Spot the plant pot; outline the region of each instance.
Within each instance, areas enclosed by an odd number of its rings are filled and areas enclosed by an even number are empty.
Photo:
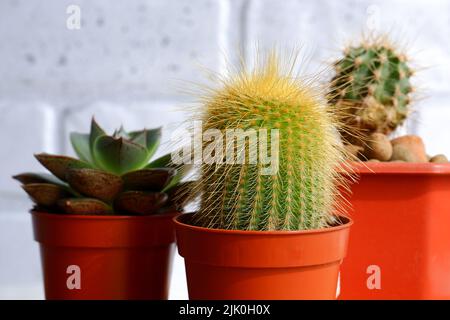
[[[189,298],[194,300],[243,299],[335,299],[340,264],[346,254],[349,231],[352,221],[343,217],[345,224],[320,230],[304,231],[243,231],[210,229],[193,226],[189,224],[190,215],[182,215],[174,219],[179,253],[185,260]]]
[[[170,269],[172,264],[175,241],[172,219],[177,213],[167,213],[163,215],[137,216],[108,216],[52,214],[32,211],[32,218],[35,240],[39,242],[44,277],[45,293],[47,299],[167,299],[168,295]]]
[[[350,199],[353,209],[351,216],[354,220],[352,231],[352,240],[349,245],[348,254],[341,268],[341,292],[340,299],[450,299],[450,164],[368,163],[354,165],[360,176],[360,181],[352,186],[352,195]]]

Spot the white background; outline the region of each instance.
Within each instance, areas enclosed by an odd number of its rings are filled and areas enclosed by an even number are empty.
[[[368,26],[390,31],[405,46],[419,69],[416,81],[422,99],[414,105],[415,113],[403,132],[419,133],[424,138],[429,154],[450,153],[450,0],[382,0],[378,1],[332,0],[132,0],[123,1],[101,0],[68,1],[64,0],[0,0],[0,298],[43,298],[38,249],[32,238],[29,213],[30,202],[10,176],[19,172],[41,169],[31,155],[37,152],[72,153],[68,144],[68,131],[88,131],[90,117],[94,115],[109,131],[123,123],[129,130],[165,125],[165,141],[172,129],[186,117],[183,108],[194,99],[181,93],[179,88],[189,90],[190,82],[205,83],[205,68],[218,72],[223,72],[227,61],[236,62],[238,50],[250,62],[256,45],[261,49],[276,46],[289,49],[301,47],[309,62],[305,72],[314,72],[338,55],[343,44],[352,39],[357,39]],[[187,297],[182,258],[176,257],[170,298],[183,299]],[[66,29],[66,8],[73,3],[81,8],[81,30]]]

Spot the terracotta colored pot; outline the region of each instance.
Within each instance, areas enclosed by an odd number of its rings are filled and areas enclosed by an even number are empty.
[[[352,195],[350,199],[354,210],[351,216],[355,223],[352,229],[352,240],[349,245],[348,254],[341,268],[341,292],[340,299],[450,299],[450,164],[377,163],[366,163],[367,167],[361,164],[354,166],[360,173],[360,181],[352,186]]]
[[[189,297],[193,299],[335,299],[340,264],[346,253],[349,231],[352,221],[343,217],[345,224],[325,229],[308,231],[285,231],[279,232],[222,230],[197,227],[188,224],[189,215],[182,215],[174,219],[179,252],[185,259]]]
[[[32,217],[35,240],[39,242],[43,269],[46,299],[168,299],[169,278],[173,255],[175,241],[172,219],[177,213],[147,216],[94,216],[51,214],[39,212],[32,212]]]

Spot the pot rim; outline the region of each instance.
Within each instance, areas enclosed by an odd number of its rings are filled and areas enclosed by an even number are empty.
[[[139,220],[156,219],[160,219],[173,218],[180,214],[181,212],[175,210],[157,214],[149,215],[136,216],[130,215],[81,215],[73,214],[55,213],[51,213],[43,211],[31,209],[29,214],[36,216],[41,216],[53,219],[63,219],[86,220]]]
[[[31,214],[34,238],[40,245],[50,247],[84,248],[127,248],[131,247],[140,248],[169,245],[175,242],[175,234],[173,226],[172,219],[179,212],[174,212],[155,215],[143,216],[104,216],[56,214],[32,210]]]
[[[350,228],[354,222],[350,217],[341,215],[338,217],[344,221],[343,224],[331,227],[326,228],[309,230],[287,231],[264,231],[242,230],[237,230],[215,229],[203,227],[195,226],[185,223],[182,220],[191,215],[193,213],[183,213],[172,218],[173,222],[179,227],[186,228],[191,230],[206,233],[210,233],[227,235],[270,236],[289,236],[309,234],[313,234],[328,233],[338,231],[344,229]]]
[[[350,162],[349,164],[350,168],[354,170],[356,174],[405,174],[412,175],[416,174],[425,175],[450,175],[450,163],[408,163],[386,162]]]

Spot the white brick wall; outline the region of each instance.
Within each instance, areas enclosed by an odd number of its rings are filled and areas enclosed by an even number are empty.
[[[163,125],[165,137],[186,116],[180,109],[189,99],[178,88],[189,88],[189,81],[204,83],[204,68],[219,72],[224,70],[226,60],[236,63],[239,49],[250,64],[256,46],[263,49],[272,47],[301,48],[309,60],[305,72],[313,72],[323,67],[324,62],[337,55],[344,42],[358,36],[365,27],[376,21],[380,30],[391,30],[396,38],[407,45],[419,66],[425,67],[419,73],[417,82],[426,99],[416,104],[416,112],[405,131],[417,132],[424,136],[430,154],[445,152],[449,155],[450,115],[450,57],[450,0],[362,0],[147,0],[110,1],[105,0],[1,0],[0,5],[0,285],[0,298],[42,298],[42,292],[37,244],[32,242],[30,220],[26,212],[30,203],[10,177],[13,173],[39,169],[32,156],[34,152],[72,152],[67,142],[68,132],[75,130],[87,131],[90,117],[94,114],[109,130],[123,123],[130,129]],[[171,298],[187,298],[182,260],[176,259]],[[80,30],[67,30],[66,25],[66,7],[70,4],[80,5],[83,24]]]

